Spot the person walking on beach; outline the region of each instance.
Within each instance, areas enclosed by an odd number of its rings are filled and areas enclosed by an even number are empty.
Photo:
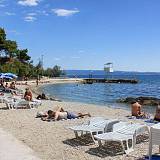
[[[146,116],[145,112],[143,112],[141,111],[142,107],[140,103],[138,101],[134,101],[131,103],[132,115],[133,116],[134,116],[138,118],[142,117],[143,118],[147,117]]]
[[[38,86],[39,83],[38,76],[36,80],[36,85]]]
[[[59,107],[58,110],[54,111],[50,110],[49,109],[47,113],[48,115],[48,116],[44,118],[42,118],[42,120],[46,120],[53,119],[56,121],[57,120],[68,119],[83,118],[86,116],[90,117],[92,116],[88,113],[74,113],[66,111],[61,107]]]

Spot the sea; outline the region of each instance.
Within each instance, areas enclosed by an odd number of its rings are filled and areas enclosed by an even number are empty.
[[[63,101],[74,102],[78,102],[90,104],[94,104],[100,106],[109,106],[113,108],[121,108],[125,109],[130,110],[130,106],[128,104],[118,103],[117,100],[120,99],[128,97],[133,97],[146,96],[160,98],[160,73],[148,72],[132,72],[116,71],[112,73],[105,73],[104,71],[100,70],[69,70],[65,71],[65,77],[76,78],[97,78],[120,79],[136,79],[139,81],[137,84],[109,83],[104,83],[82,84],[68,83],[60,84],[52,84],[45,86],[41,88],[42,92],[43,92],[49,96],[52,96],[62,100]],[[155,107],[151,106],[146,106],[144,107],[147,112],[155,112]]]

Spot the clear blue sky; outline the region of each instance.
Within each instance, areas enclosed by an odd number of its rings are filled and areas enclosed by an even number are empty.
[[[60,65],[64,69],[103,69],[103,64],[107,62],[114,62],[114,70],[137,71],[160,71],[160,0],[0,0],[0,27],[4,27],[7,32],[8,39],[16,40],[19,44],[19,48],[27,48],[35,64],[37,63],[39,58],[44,54],[44,67],[51,67],[56,64]]]

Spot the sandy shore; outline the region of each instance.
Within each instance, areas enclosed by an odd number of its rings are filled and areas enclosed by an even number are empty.
[[[109,118],[117,118],[123,120],[132,121],[136,121],[142,123],[144,122],[140,120],[129,120],[126,116],[130,114],[128,111],[120,109],[115,109],[104,106],[97,106],[88,104],[84,104],[67,102],[60,102],[47,100],[43,100],[41,106],[37,109],[28,109],[8,110],[0,109],[0,128],[2,128],[6,131],[10,133],[33,150],[37,156],[43,160],[102,160],[100,159],[107,160],[132,160],[140,158],[147,154],[148,148],[148,142],[145,142],[137,144],[134,152],[132,152],[129,156],[120,154],[121,155],[116,155],[110,151],[114,151],[114,148],[107,149],[104,153],[98,149],[98,145],[94,144],[88,139],[84,139],[80,141],[76,140],[74,134],[71,130],[67,129],[67,127],[75,125],[80,124],[89,118],[80,119],[59,121],[53,122],[45,122],[35,117],[38,111],[45,111],[49,109],[55,110],[56,108],[60,106],[69,111],[82,112],[90,112],[92,116],[103,116]],[[33,89],[37,88],[33,82],[29,82],[30,87]],[[50,83],[59,83],[57,79],[49,82]],[[19,85],[19,88],[23,89],[27,86],[23,85]],[[5,107],[5,104],[0,104],[1,108]],[[60,80],[61,83],[65,81]],[[47,84],[48,83],[44,83],[40,85]],[[67,82],[73,82],[73,80]]]

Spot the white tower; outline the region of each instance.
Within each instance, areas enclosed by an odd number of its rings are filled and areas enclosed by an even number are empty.
[[[113,63],[109,62],[109,63],[104,64],[104,71],[107,72],[113,72]]]

